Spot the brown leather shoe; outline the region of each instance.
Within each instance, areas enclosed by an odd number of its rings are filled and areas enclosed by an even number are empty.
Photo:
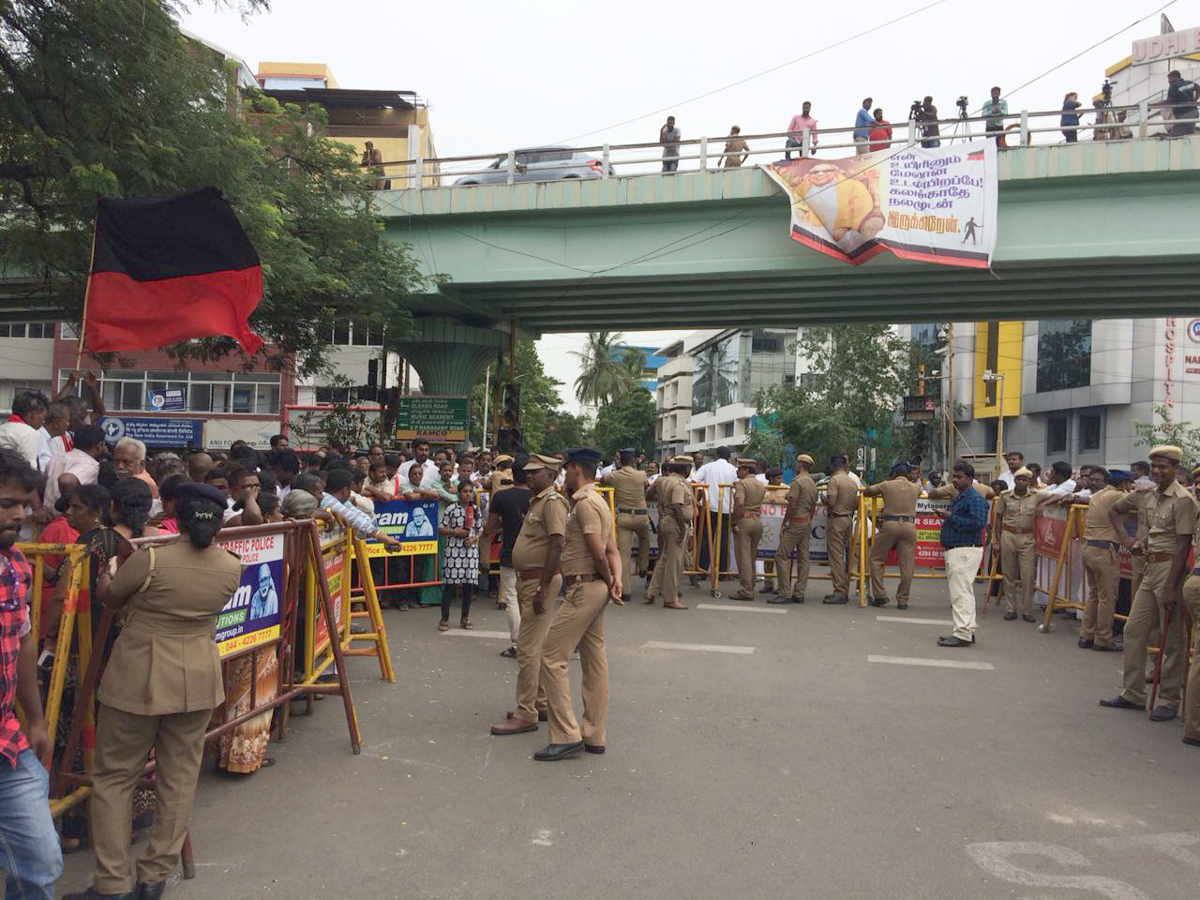
[[[681,602],[677,601],[673,603],[664,603],[663,606],[666,609],[684,610],[688,609],[688,606]]]
[[[544,709],[538,709],[538,722],[548,722],[548,710]],[[515,718],[515,714],[513,710],[506,713],[506,719],[510,720]]]
[[[509,715],[511,716],[501,723],[493,724],[490,728],[490,734],[498,736],[505,736],[537,731],[539,727],[537,723],[531,723],[519,718]]]

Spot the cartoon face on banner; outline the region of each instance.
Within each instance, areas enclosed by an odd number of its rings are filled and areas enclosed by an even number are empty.
[[[284,535],[277,534],[219,542],[223,548],[239,556],[243,565],[241,580],[238,589],[219,615],[215,635],[220,656],[224,657],[261,645],[279,637],[281,625],[281,597],[283,590],[283,557]]]
[[[374,542],[366,544],[369,556],[404,556],[434,554],[437,548],[438,504],[436,500],[413,501],[401,499],[375,502],[376,521],[381,531],[401,542],[401,548],[388,552],[382,544]]]

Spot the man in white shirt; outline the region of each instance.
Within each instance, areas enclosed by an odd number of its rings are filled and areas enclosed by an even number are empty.
[[[52,402],[47,408],[43,425],[37,429],[38,443],[38,469],[43,472],[47,471],[47,466],[53,456],[66,453],[61,442],[56,442],[54,438],[59,438],[67,432],[69,424],[69,410],[65,404]]]
[[[1039,491],[1039,498],[1037,504],[1038,511],[1051,502],[1057,503],[1061,502],[1060,498],[1067,498],[1076,492],[1077,485],[1075,480],[1071,477],[1072,469],[1069,463],[1060,460],[1054,463],[1047,472],[1047,486]]]
[[[716,458],[694,470],[689,480],[695,483],[702,483],[706,485],[708,512],[710,518],[711,534],[716,535],[718,527],[718,512],[723,513],[725,528],[720,537],[721,554],[720,571],[727,571],[728,548],[730,541],[729,528],[733,505],[733,493],[732,486],[737,480],[737,470],[730,462],[731,450],[727,447],[720,447],[716,452]],[[702,542],[700,568],[707,568],[708,552],[707,545]]]
[[[1022,452],[1018,451],[1011,451],[1004,455],[1009,469],[999,474],[998,479],[1005,482],[1008,490],[1012,490],[1015,486],[1015,472],[1024,466],[1024,456]]]
[[[60,495],[58,480],[61,474],[73,474],[81,485],[97,483],[99,468],[99,458],[103,456],[106,450],[103,433],[97,426],[83,425],[76,429],[73,449],[67,453],[54,456],[45,470],[45,506],[52,510]]]
[[[430,443],[425,440],[419,440],[414,442],[412,447],[414,458],[402,464],[397,471],[398,485],[405,486],[409,484],[409,472],[414,465],[420,466],[423,470],[420,487],[425,488],[430,487],[439,477],[437,466],[430,458]]]
[[[0,449],[8,449],[17,453],[25,459],[32,468],[37,469],[39,444],[37,431],[43,424],[48,403],[45,395],[37,391],[20,391],[13,397],[12,412],[7,422],[0,426]]]

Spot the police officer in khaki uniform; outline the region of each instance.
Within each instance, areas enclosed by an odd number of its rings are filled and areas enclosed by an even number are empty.
[[[740,582],[740,590],[732,596],[734,600],[754,601],[755,567],[759,542],[762,534],[761,506],[766,493],[766,485],[756,479],[756,461],[751,458],[738,458],[737,463],[738,480],[733,489],[732,532],[734,536],[736,560]]]
[[[619,466],[605,475],[602,482],[612,485],[614,492],[614,504],[616,512],[616,541],[622,562],[622,596],[627,603],[631,600],[631,582],[634,569],[632,562],[632,544],[635,537],[638,543],[638,564],[636,568],[637,575],[644,578],[649,566],[650,528],[646,496],[649,485],[647,473],[635,467],[637,449],[632,447],[619,450]]]
[[[527,486],[534,492],[512,550],[512,562],[517,581],[517,599],[521,615],[517,643],[518,672],[516,690],[516,708],[503,722],[490,726],[492,735],[512,735],[537,730],[539,720],[545,721],[547,704],[544,686],[540,682],[540,667],[544,640],[552,618],[552,608],[561,586],[559,562],[563,549],[568,509],[566,498],[557,492],[555,485],[561,463],[556,457],[532,454],[524,467]]]
[[[824,501],[828,512],[828,521],[826,535],[828,560],[832,582],[832,593],[823,600],[827,604],[847,604],[849,599],[849,544],[853,530],[853,523],[858,501],[858,487],[847,471],[847,458],[841,454],[830,457],[830,476],[827,483]]]
[[[1145,557],[1145,570],[1124,628],[1124,683],[1121,695],[1100,701],[1101,706],[1144,710],[1146,705],[1146,647],[1157,640],[1164,649],[1159,693],[1150,717],[1153,721],[1167,721],[1177,716],[1184,660],[1183,613],[1179,601],[1187,554],[1197,520],[1196,502],[1190,492],[1179,483],[1177,477],[1182,451],[1178,446],[1162,445],[1150,450],[1151,476],[1157,486],[1152,490],[1121,495],[1109,509],[1110,523],[1126,548]],[[1131,539],[1123,530],[1121,514],[1140,507],[1149,525],[1145,541]]]
[[[993,528],[993,544],[999,547],[1001,570],[1004,580],[1005,620],[1016,620],[1019,613],[1026,622],[1034,622],[1033,608],[1036,558],[1034,535],[1034,524],[1038,495],[1038,491],[1032,489],[1032,472],[1022,466],[1014,472],[1014,487],[999,495],[995,517],[998,527]]]
[[[494,497],[497,492],[512,487],[514,483],[512,473],[513,457],[507,454],[500,454],[495,457],[494,464],[494,469],[491,473],[489,479],[486,483],[490,494]]]
[[[152,749],[155,754],[157,808],[146,847],[137,863],[136,898],[159,898],[178,861],[187,830],[211,712],[225,700],[220,664],[213,636],[218,614],[238,590],[242,569],[239,559],[212,542],[223,521],[225,497],[210,485],[185,483],[176,490],[176,518],[184,535],[169,544],[137,550],[111,577],[106,569],[97,575],[97,594],[107,608],[128,607],[128,616],[116,640],[96,695],[100,703],[91,800],[91,823],[96,858],[93,888],[67,896],[66,900],[131,897],[130,854],[132,796]]]
[[[886,606],[889,602],[884,584],[885,563],[889,551],[894,547],[897,553],[900,576],[896,597],[899,610],[907,609],[915,563],[915,544],[916,540],[915,513],[922,487],[909,479],[909,464],[900,463],[892,467],[889,480],[867,487],[862,491],[865,497],[883,497],[882,525],[875,537],[869,556],[871,583],[871,604],[878,607]]]
[[[1191,650],[1194,659],[1189,669],[1184,702],[1184,732],[1183,743],[1200,748],[1200,565],[1193,569],[1184,584],[1182,592],[1183,602],[1192,623],[1192,637]],[[1192,547],[1194,564],[1200,562],[1200,518],[1198,518],[1197,528],[1194,533]]]
[[[796,473],[788,490],[783,527],[775,558],[775,566],[777,581],[777,596],[766,601],[773,604],[794,603],[803,604],[810,568],[809,548],[813,516],[819,495],[815,482],[809,474],[814,461],[810,455],[802,453],[796,456]],[[797,555],[795,581],[792,580],[791,556],[794,551]]]
[[[684,568],[685,546],[694,511],[692,490],[686,479],[691,469],[691,456],[675,456],[664,466],[664,472],[654,484],[660,512],[658,534],[659,555],[646,597],[646,604],[652,604],[660,596],[664,597],[663,608],[680,610],[689,608],[679,600],[679,584]]]
[[[536,761],[555,761],[584,750],[596,754],[605,752],[605,727],[608,703],[608,675],[604,633],[604,613],[609,601],[624,605],[621,593],[621,562],[612,533],[613,525],[610,508],[597,491],[594,481],[601,454],[590,448],[577,448],[566,451],[566,485],[570,495],[571,509],[567,520],[560,564],[567,596],[557,609],[544,642],[541,664],[541,679],[547,695],[550,744],[533,755]],[[575,718],[567,667],[573,650],[579,648],[582,672],[583,717],[581,726]]]
[[[1087,487],[1092,491],[1091,496],[1081,501],[1089,505],[1084,518],[1082,561],[1088,576],[1089,588],[1085,603],[1078,641],[1079,648],[1101,651],[1113,651],[1119,649],[1113,642],[1113,620],[1119,589],[1120,572],[1117,551],[1120,544],[1120,536],[1113,528],[1108,513],[1113,504],[1125,494],[1110,482],[1110,473],[1098,466],[1093,466],[1089,475]]]

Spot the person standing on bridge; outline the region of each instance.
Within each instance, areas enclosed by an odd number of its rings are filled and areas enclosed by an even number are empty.
[[[803,603],[810,569],[809,547],[812,528],[812,520],[818,498],[818,492],[815,482],[809,474],[814,461],[810,455],[802,453],[796,456],[796,473],[788,490],[783,528],[775,557],[775,569],[777,577],[777,597],[767,600],[770,604]],[[791,556],[794,550],[797,554],[795,582],[792,579]]]
[[[1004,118],[1008,113],[1007,101],[1001,98],[1001,89],[998,85],[991,88],[991,98],[983,105],[983,112],[986,118],[985,131],[988,135],[995,134],[998,147],[1005,147],[1004,134]]]
[[[669,116],[660,130],[659,142],[663,147],[662,173],[673,173],[677,171],[679,159],[679,146],[682,138],[680,129],[675,125],[675,116]]]
[[[874,152],[886,150],[891,146],[892,132],[891,123],[883,118],[883,111],[880,107],[873,111],[874,122],[869,134],[869,151]]]
[[[732,125],[725,146],[721,165],[726,168],[740,167],[747,157],[749,148],[747,143],[740,135],[740,126]]]
[[[1172,117],[1175,121],[1171,126],[1168,133],[1171,136],[1182,136],[1196,133],[1197,105],[1196,106],[1197,94],[1200,90],[1194,82],[1184,80],[1178,70],[1172,70],[1168,75],[1167,104],[1157,104],[1172,106]]]
[[[785,145],[785,158],[791,160],[791,148],[799,148],[801,156],[814,155],[817,147],[817,120],[811,116],[811,101],[804,101],[802,105],[802,112],[792,117],[787,128],[788,136]],[[804,133],[808,130],[808,147],[807,152],[804,146]]]
[[[853,137],[856,151],[856,155],[864,155],[868,153],[870,131],[875,126],[875,120],[870,110],[874,98],[868,97],[863,100],[861,108],[857,112]]]

